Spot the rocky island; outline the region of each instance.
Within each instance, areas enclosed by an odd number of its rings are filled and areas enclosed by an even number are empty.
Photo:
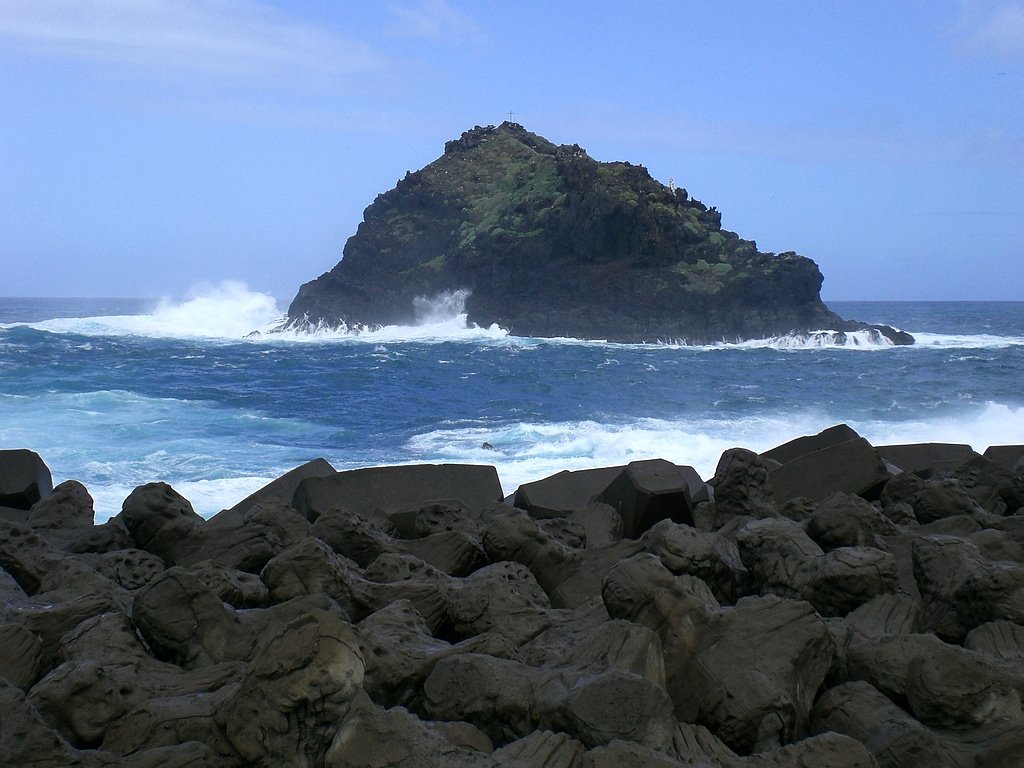
[[[336,327],[355,329],[416,322],[417,303],[444,294],[460,294],[469,321],[485,327],[496,324],[516,335],[600,339],[609,341],[711,343],[826,331],[842,343],[842,334],[862,330],[894,344],[913,344],[913,337],[893,328],[846,321],[829,310],[819,297],[823,277],[814,261],[793,252],[770,254],[721,226],[721,212],[690,197],[685,189],[655,181],[643,166],[622,162],[596,162],[579,145],[559,146],[509,121],[498,126],[476,127],[445,145],[444,155],[417,172],[412,172],[368,206],[356,234],[347,241],[342,260],[330,271],[302,286],[289,308],[287,328]]]

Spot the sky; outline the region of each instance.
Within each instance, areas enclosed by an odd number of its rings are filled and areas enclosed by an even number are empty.
[[[302,284],[335,266],[368,205],[405,175],[442,155],[444,143],[476,125],[498,124],[509,117],[557,144],[579,143],[597,161],[631,161],[723,212],[723,226],[770,252],[795,250],[820,264],[825,300],[1024,300],[1024,0],[747,1],[667,0],[654,2],[459,0],[0,0],[0,296],[187,297],[228,279],[288,303]]]

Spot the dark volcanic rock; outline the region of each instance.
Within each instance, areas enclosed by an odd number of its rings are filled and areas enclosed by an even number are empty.
[[[442,157],[406,177],[366,209],[363,222],[345,246],[343,260],[329,272],[301,287],[289,310],[289,325],[359,327],[414,322],[425,298],[444,294],[464,300],[469,321],[485,326],[497,323],[519,335],[597,338],[621,341],[687,340],[697,342],[755,338],[827,329],[842,333],[864,327],[843,321],[823,305],[818,295],[823,278],[815,262],[791,252],[776,255],[758,252],[756,244],[721,228],[721,213],[688,196],[687,191],[657,183],[641,165],[595,162],[578,145],[558,146],[508,121],[497,127],[478,127],[447,143]],[[879,325],[872,330],[896,343],[913,343],[912,337]]]
[[[866,768],[911,765],[1018,768],[1024,749],[1024,518],[1012,513],[1021,473],[989,457],[943,462],[926,446],[927,468],[888,474],[869,490],[835,489],[815,500],[801,495],[777,504],[770,474],[798,464],[803,484],[822,490],[864,470],[878,471],[878,456],[866,442],[841,426],[758,455],[740,448],[724,452],[709,495],[703,481],[670,462],[655,461],[550,477],[517,495],[526,509],[496,503],[500,489],[493,468],[426,466],[347,474],[288,474],[251,507],[206,522],[168,485],[136,488],[112,523],[92,526],[89,493],[72,481],[0,524],[0,762],[20,765],[143,768],[277,766],[465,766],[788,768]],[[697,527],[678,521],[691,507]],[[302,512],[283,499],[291,491]]]

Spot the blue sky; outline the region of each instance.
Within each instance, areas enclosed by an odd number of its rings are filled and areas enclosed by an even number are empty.
[[[557,143],[580,143],[596,160],[631,160],[723,212],[723,225],[770,251],[795,250],[817,261],[826,277],[822,295],[827,299],[1024,299],[1024,1],[748,2],[575,2],[412,0],[372,2],[217,0],[0,0],[0,295],[182,297],[202,284],[238,279],[287,303],[300,285],[334,266],[373,198],[441,154],[444,142],[477,124],[497,124],[508,116]]]

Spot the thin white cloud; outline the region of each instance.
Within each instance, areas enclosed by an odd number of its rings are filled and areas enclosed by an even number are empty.
[[[483,39],[483,33],[480,27],[471,17],[442,0],[422,0],[417,6],[393,4],[388,8],[393,20],[390,32],[396,36],[436,40],[440,40],[453,38],[479,41]]]
[[[961,27],[963,31],[962,46],[971,52],[990,53],[1008,57],[1024,55],[1024,3],[1006,3],[993,8],[979,9],[975,4],[964,4]]]
[[[300,22],[257,0],[45,0],[0,0],[0,46],[17,45],[34,52],[112,62],[121,65],[245,74],[262,73],[300,69],[335,74],[353,73],[379,68],[382,60],[369,46],[307,23]]]

